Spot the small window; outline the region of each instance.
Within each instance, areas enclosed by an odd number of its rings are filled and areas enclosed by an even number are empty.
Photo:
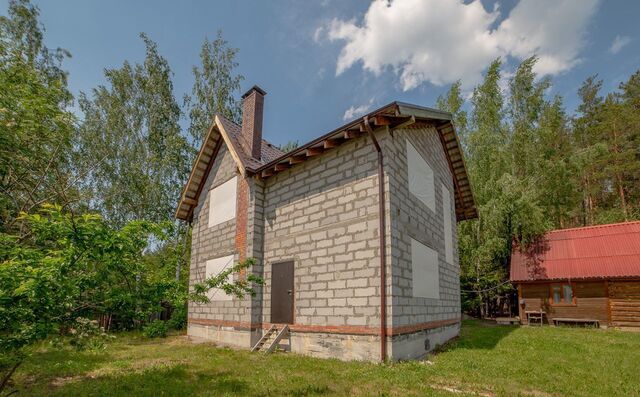
[[[406,143],[407,155],[409,191],[435,213],[436,207],[434,177],[434,172],[427,162],[413,145],[407,139]]]
[[[557,305],[571,305],[575,304],[573,292],[571,284],[552,284],[550,291],[550,299],[552,304]]]
[[[439,266],[438,253],[434,250],[416,240],[411,239],[412,280],[413,288],[413,297],[419,297],[435,299],[440,299],[439,288]]]
[[[209,204],[209,209],[208,226],[211,227],[230,220],[234,219],[236,215],[236,203],[237,177],[235,177],[216,187],[210,191]]]
[[[444,238],[445,248],[445,261],[449,264],[454,264],[453,234],[451,203],[451,196],[449,191],[445,185],[441,184],[442,189],[443,211]]]
[[[234,263],[234,255],[211,259],[206,262],[205,277],[208,278],[219,274],[219,273],[232,267]],[[211,288],[207,294],[208,298],[212,301],[228,301],[233,299],[232,295],[226,294],[224,290],[217,288]],[[233,283],[233,274],[229,274],[227,278],[227,283]]]

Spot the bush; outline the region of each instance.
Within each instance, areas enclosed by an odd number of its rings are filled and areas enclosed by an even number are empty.
[[[96,320],[91,320],[83,317],[79,317],[75,319],[74,327],[69,330],[71,336],[70,343],[76,350],[105,350],[108,340],[116,337],[107,334],[103,327],[99,327]]]
[[[143,335],[148,338],[159,338],[159,337],[163,338],[167,336],[168,328],[167,323],[161,320],[155,320],[143,328]]]
[[[175,308],[171,314],[171,318],[167,321],[168,325],[171,329],[177,330],[181,330],[186,328],[187,324],[187,305],[180,305]]]

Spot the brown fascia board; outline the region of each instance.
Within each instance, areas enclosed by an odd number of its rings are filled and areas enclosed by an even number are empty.
[[[394,111],[394,116],[414,116],[418,118],[440,121],[451,121],[452,117],[450,113],[426,107],[406,103],[402,102],[394,101],[352,121],[293,150],[252,171],[258,173],[266,169],[274,167],[278,163],[285,161],[287,158],[304,153],[309,148],[319,145],[324,141],[342,133],[343,131],[354,128],[359,125],[364,117],[371,119],[375,116],[390,110]]]

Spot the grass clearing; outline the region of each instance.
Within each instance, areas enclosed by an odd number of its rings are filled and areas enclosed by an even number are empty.
[[[79,352],[41,347],[25,362],[16,375],[16,382],[21,385],[19,395],[86,396],[399,396],[445,396],[458,395],[507,396],[640,396],[640,333],[607,330],[572,328],[491,326],[478,321],[464,321],[461,337],[425,362],[408,362],[383,365],[368,363],[315,359],[293,354],[282,353],[267,355],[216,347],[210,344],[192,344],[183,335],[157,340],[147,340],[135,335],[122,335],[103,352]]]

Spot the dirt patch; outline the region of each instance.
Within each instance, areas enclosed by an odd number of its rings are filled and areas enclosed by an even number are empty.
[[[82,375],[55,378],[50,382],[50,386],[55,387],[60,387],[70,383],[109,376],[120,373],[138,373],[150,368],[161,367],[168,367],[187,363],[189,361],[185,359],[144,359],[140,360],[134,361],[130,365],[123,367],[105,367],[94,370]]]

